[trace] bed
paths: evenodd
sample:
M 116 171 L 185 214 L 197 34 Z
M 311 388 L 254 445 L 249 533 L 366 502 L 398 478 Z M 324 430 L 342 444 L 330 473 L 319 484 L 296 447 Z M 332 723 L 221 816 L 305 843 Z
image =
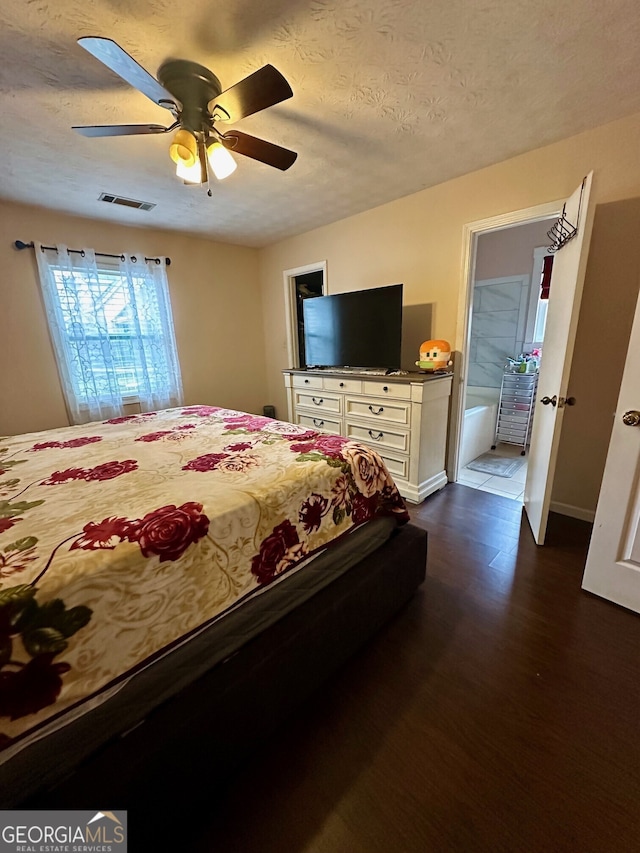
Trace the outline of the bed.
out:
M 94 807 L 98 796 L 124 808 L 170 773 L 215 765 L 221 777 L 307 697 L 409 599 L 425 577 L 426 533 L 410 524 L 407 508 L 380 457 L 365 445 L 272 419 L 213 406 L 189 406 L 4 439 L 0 446 L 0 806 Z

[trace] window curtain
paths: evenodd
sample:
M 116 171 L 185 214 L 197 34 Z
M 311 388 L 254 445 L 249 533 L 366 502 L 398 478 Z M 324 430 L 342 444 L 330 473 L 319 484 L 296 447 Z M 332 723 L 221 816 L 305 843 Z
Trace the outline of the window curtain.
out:
M 55 251 L 46 250 L 36 242 L 35 248 L 43 299 L 64 396 L 71 421 L 75 424 L 121 416 L 123 412 L 123 401 L 114 367 L 109 335 L 94 252 L 85 248 L 81 254 L 69 254 L 66 246 L 60 244 Z
M 36 243 L 36 253 L 45 308 L 64 395 L 71 422 L 77 424 L 123 416 L 125 403 L 137 401 L 143 412 L 183 405 L 183 394 L 170 305 L 164 258 L 147 262 L 144 257 L 123 255 L 121 261 L 106 269 L 98 268 L 93 250 L 87 248 L 71 255 L 63 244 L 49 251 Z
M 553 255 L 546 255 L 543 259 L 543 268 L 541 280 L 541 284 L 540 299 L 544 300 L 548 300 L 550 296 L 551 279 L 554 257 Z
M 138 390 L 137 394 L 142 412 L 151 411 L 183 405 L 183 391 L 170 303 L 165 259 L 161 258 L 145 261 L 144 257 L 124 254 L 121 259 L 119 266 L 123 281 L 126 285 L 130 312 L 130 319 L 134 332 L 131 337 L 134 368 Z

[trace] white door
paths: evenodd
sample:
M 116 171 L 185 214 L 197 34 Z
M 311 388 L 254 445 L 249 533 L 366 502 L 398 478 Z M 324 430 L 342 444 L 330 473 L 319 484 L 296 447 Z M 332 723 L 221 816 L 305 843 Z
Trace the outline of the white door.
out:
M 524 493 L 524 507 L 536 543 L 542 545 L 544 541 L 563 418 L 570 370 L 593 220 L 593 205 L 590 201 L 593 172 L 591 172 L 566 202 L 565 215 L 568 222 L 577 227 L 577 234 L 555 253 L 553 266 L 542 359 L 539 375 L 526 483 Z
M 587 590 L 640 613 L 640 296 L 637 306 L 605 468 L 582 585 Z

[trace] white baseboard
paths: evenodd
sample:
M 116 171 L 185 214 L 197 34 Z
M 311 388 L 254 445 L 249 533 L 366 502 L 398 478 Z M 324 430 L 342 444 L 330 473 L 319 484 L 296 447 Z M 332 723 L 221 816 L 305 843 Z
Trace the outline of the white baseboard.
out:
M 411 502 L 417 504 L 421 503 L 425 498 L 444 487 L 449 482 L 445 471 L 441 471 L 421 483 L 417 487 L 398 478 L 394 478 L 402 497 Z
M 555 501 L 551 501 L 550 506 L 550 510 L 557 513 L 578 519 L 590 522 L 593 522 L 595 517 L 595 511 Z

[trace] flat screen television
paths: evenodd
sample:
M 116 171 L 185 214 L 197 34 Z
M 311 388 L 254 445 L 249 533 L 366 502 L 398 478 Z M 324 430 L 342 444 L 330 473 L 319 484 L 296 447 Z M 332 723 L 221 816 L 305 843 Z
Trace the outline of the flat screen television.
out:
M 303 304 L 305 358 L 306 367 L 347 367 L 359 369 L 399 369 L 401 362 L 402 314 L 403 284 L 382 287 L 304 299 Z

